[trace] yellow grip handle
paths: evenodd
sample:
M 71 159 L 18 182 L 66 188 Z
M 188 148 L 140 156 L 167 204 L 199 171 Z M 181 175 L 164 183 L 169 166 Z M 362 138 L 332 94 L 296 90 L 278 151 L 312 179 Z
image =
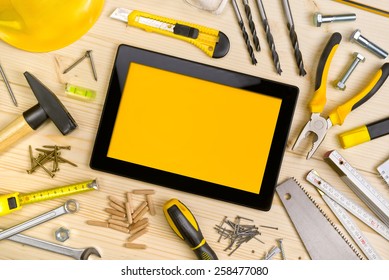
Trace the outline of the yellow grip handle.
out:
M 309 107 L 312 113 L 321 113 L 323 110 L 326 103 L 326 83 L 328 75 L 330 65 L 333 57 L 339 45 L 342 38 L 340 33 L 336 32 L 332 34 L 332 35 L 326 45 L 321 55 L 317 69 L 316 77 L 315 90 L 314 95 L 309 104 Z
M 219 32 L 218 30 L 196 24 L 186 22 L 151 14 L 135 10 L 128 15 L 128 25 L 140 28 L 145 30 L 145 31 L 158 33 L 164 35 L 178 39 L 183 40 L 192 44 L 199 48 L 209 56 L 213 58 L 214 51 L 217 44 L 219 40 Z M 175 33 L 168 30 L 164 30 L 156 26 L 145 24 L 145 20 L 153 20 L 166 23 L 172 27 L 176 26 L 177 24 L 193 28 L 198 30 L 198 36 L 194 38 Z
M 371 98 L 379 89 L 383 84 L 387 78 L 389 74 L 389 63 L 385 63 L 375 74 L 372 79 L 366 87 L 360 92 L 347 101 L 343 104 L 334 109 L 329 115 L 329 117 L 333 125 L 342 125 L 346 118 L 349 113 L 353 110 L 357 108 Z

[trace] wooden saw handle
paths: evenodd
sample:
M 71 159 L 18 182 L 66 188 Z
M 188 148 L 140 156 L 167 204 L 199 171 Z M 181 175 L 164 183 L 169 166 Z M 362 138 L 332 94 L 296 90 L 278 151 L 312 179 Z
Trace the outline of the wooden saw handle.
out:
M 23 117 L 23 114 L 16 119 L 0 131 L 0 153 L 2 152 L 10 146 L 28 134 L 33 131 L 33 130 Z

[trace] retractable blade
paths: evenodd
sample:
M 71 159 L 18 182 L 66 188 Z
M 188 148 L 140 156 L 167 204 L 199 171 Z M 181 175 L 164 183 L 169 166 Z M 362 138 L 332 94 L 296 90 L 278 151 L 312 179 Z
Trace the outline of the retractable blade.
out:
M 345 238 L 344 234 L 340 231 L 308 193 L 293 177 L 283 183 L 277 186 L 276 191 L 296 229 L 312 260 L 355 260 L 362 259 L 362 257 L 352 244 Z
M 228 37 L 222 32 L 208 27 L 160 16 L 144 12 L 122 8 L 118 8 L 111 14 L 111 18 L 125 22 L 131 26 L 143 29 L 149 32 L 153 32 L 189 42 L 199 48 L 209 56 L 213 58 L 222 58 L 229 52 L 230 44 Z

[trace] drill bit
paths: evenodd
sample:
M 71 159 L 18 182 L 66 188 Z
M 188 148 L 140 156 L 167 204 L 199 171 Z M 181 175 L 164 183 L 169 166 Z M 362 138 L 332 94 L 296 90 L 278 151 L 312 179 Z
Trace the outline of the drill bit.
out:
M 251 8 L 250 8 L 248 0 L 243 0 L 244 7 L 245 9 L 245 13 L 247 17 L 249 24 L 249 28 L 251 32 L 253 39 L 254 45 L 256 50 L 259 51 L 261 50 L 260 45 L 259 38 L 258 40 L 255 24 L 252 18 Z
M 296 32 L 295 33 L 295 28 L 293 19 L 290 7 L 289 2 L 288 0 L 282 0 L 283 4 L 284 11 L 288 22 L 287 27 L 288 25 L 290 39 L 291 39 L 297 64 L 299 69 L 299 73 L 301 77 L 306 75 L 306 71 L 305 71 L 301 52 L 300 50 Z
M 270 47 L 274 65 L 278 74 L 281 75 L 282 70 L 280 65 L 278 53 L 277 53 L 273 37 L 270 31 L 270 28 L 262 1 L 263 0 L 257 0 L 258 9 L 261 16 L 263 25 L 266 35 L 267 40 L 269 47 Z
M 252 64 L 254 64 L 254 66 L 257 62 L 256 58 L 255 58 L 253 49 L 250 43 L 249 37 L 244 26 L 244 23 L 238 7 L 236 0 L 232 0 L 233 7 L 238 20 L 239 25 L 241 29 L 247 48 L 248 51 L 251 58 Z

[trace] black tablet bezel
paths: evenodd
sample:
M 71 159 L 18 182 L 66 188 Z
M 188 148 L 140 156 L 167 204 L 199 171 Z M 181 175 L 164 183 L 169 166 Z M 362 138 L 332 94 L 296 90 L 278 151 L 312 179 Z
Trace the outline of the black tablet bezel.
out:
M 270 209 L 274 194 L 292 120 L 297 101 L 299 91 L 297 87 L 268 80 L 183 59 L 146 50 L 126 45 L 120 45 L 117 51 L 109 86 L 89 166 L 94 169 L 147 182 L 158 185 L 226 201 L 266 211 Z M 246 90 L 282 99 L 279 116 L 277 122 L 263 179 L 259 194 L 252 193 L 180 175 L 111 158 L 107 156 L 109 146 L 129 66 L 133 62 L 166 70 Z

